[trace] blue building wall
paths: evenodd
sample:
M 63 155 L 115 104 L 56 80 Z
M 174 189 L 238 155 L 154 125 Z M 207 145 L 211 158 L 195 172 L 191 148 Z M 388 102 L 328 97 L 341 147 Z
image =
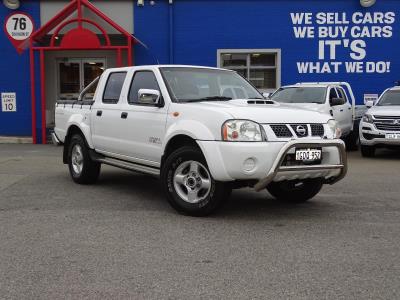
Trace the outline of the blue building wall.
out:
M 5 92 L 15 92 L 17 99 L 17 112 L 2 112 L 0 108 L 0 135 L 31 136 L 31 117 L 32 113 L 31 106 L 29 51 L 25 51 L 23 54 L 19 55 L 11 43 L 3 30 L 3 26 L 6 19 L 14 11 L 7 9 L 4 5 L 0 4 L 0 19 L 2 23 L 0 34 L 0 93 Z M 20 11 L 27 13 L 32 17 L 36 28 L 40 25 L 40 6 L 39 1 L 21 1 Z M 38 122 L 38 126 L 40 126 L 40 99 L 39 97 L 37 102 Z
M 157 1 L 153 6 L 146 2 L 146 6 L 135 8 L 135 35 L 143 41 L 150 48 L 150 52 L 140 46 L 136 46 L 135 61 L 136 65 L 155 64 L 155 55 L 161 63 L 172 63 L 217 66 L 217 49 L 256 49 L 277 48 L 281 49 L 281 75 L 282 85 L 303 81 L 349 81 L 355 91 L 357 103 L 361 104 L 365 93 L 380 93 L 399 79 L 400 63 L 398 56 L 400 48 L 400 2 L 396 0 L 379 0 L 372 8 L 362 8 L 358 0 L 209 0 L 175 0 L 173 5 L 169 5 L 167 1 Z M 344 36 L 325 38 L 316 33 L 314 37 L 296 38 L 293 27 L 306 27 L 313 27 L 317 32 L 320 27 L 327 26 L 334 29 L 346 25 L 348 30 Z M 382 20 L 372 20 L 372 23 L 359 25 L 352 22 L 353 13 L 390 13 Z M 308 63 L 327 63 L 331 70 L 328 74 L 325 69 L 323 73 L 307 72 L 301 74 L 296 63 Z M 326 59 L 319 59 L 319 41 L 333 40 L 342 43 L 336 48 L 334 60 L 329 57 L 328 46 L 325 46 Z M 366 27 L 384 32 L 386 37 L 357 37 L 357 30 L 352 35 L 350 29 L 355 26 Z M 329 24 L 317 24 L 317 13 L 339 13 L 341 18 Z M 312 24 L 293 24 L 291 13 L 311 13 Z M 357 72 L 346 69 L 346 63 L 351 64 L 356 63 L 364 69 Z M 381 69 L 377 72 L 367 71 L 365 66 L 374 67 L 377 62 Z M 344 13 L 347 20 L 341 19 Z M 359 21 L 356 14 L 355 22 Z M 354 49 L 350 48 L 352 41 Z M 338 69 L 334 70 L 334 63 Z
M 167 0 L 156 0 L 153 6 L 146 0 L 144 8 L 135 6 L 134 14 L 135 35 L 149 47 L 150 51 L 139 45 L 135 46 L 134 60 L 137 65 L 161 63 L 193 64 L 198 65 L 217 66 L 217 49 L 281 49 L 281 84 L 288 84 L 300 81 L 348 81 L 353 85 L 358 103 L 363 103 L 363 93 L 380 93 L 399 79 L 400 63 L 398 58 L 400 39 L 400 2 L 396 0 L 380 0 L 371 8 L 362 8 L 357 0 L 174 0 L 173 5 L 169 5 Z M 0 92 L 17 92 L 17 112 L 0 112 L 0 135 L 31 136 L 31 106 L 29 60 L 28 50 L 19 56 L 2 29 L 0 32 Z M 342 37 L 322 38 L 316 33 L 314 37 L 295 38 L 293 27 L 313 27 L 316 31 L 327 24 L 316 24 L 316 15 L 322 12 L 345 14 L 349 24 L 342 24 L 340 19 L 328 25 L 331 29 L 346 25 L 349 31 L 354 25 L 351 20 L 353 13 L 394 13 L 394 16 L 385 19 L 383 24 L 377 23 L 361 25 L 369 28 L 386 29 L 385 33 L 389 37 L 359 38 L 347 33 Z M 33 17 L 36 28 L 40 27 L 40 0 L 22 1 L 19 11 L 27 13 Z M 336 59 L 331 59 L 327 56 L 323 59 L 319 59 L 319 42 L 334 39 L 342 44 L 335 49 Z M 332 70 L 328 73 L 299 72 L 297 63 L 328 63 Z M 374 66 L 378 62 L 383 68 L 382 72 L 368 72 L 364 69 L 359 72 L 346 71 L 345 62 Z M 294 24 L 290 13 L 311 13 L 312 24 Z M 37 71 L 36 77 L 37 117 L 36 129 L 40 140 L 41 115 L 40 114 L 39 75 Z M 358 60 L 360 53 L 342 45 L 347 41 L 359 43 L 361 39 L 366 56 Z M 3 24 L 7 16 L 13 12 L 0 4 L 0 18 Z M 333 70 L 332 62 L 341 64 L 337 71 Z M 36 56 L 36 70 L 38 71 L 38 59 Z

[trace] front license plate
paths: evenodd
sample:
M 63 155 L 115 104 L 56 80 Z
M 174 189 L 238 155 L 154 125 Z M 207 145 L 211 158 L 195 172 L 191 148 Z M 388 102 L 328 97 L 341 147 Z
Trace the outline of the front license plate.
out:
M 302 149 L 300 150 L 296 150 L 296 160 L 299 161 L 316 161 L 321 160 L 322 156 L 322 151 L 317 149 Z
M 385 135 L 386 139 L 400 139 L 400 134 L 396 133 L 389 133 L 391 134 L 387 134 Z

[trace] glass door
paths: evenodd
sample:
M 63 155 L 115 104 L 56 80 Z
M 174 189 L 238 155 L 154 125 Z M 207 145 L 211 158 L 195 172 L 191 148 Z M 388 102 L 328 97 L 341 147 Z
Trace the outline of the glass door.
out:
M 66 60 L 62 60 L 58 61 L 58 76 L 59 80 L 58 91 L 58 99 L 63 100 L 68 100 L 77 99 L 78 97 L 81 86 L 80 70 L 81 60 L 71 59 Z
M 83 88 L 86 86 L 104 71 L 105 67 L 105 59 L 91 59 L 85 58 L 83 59 L 62 59 L 57 61 L 58 71 L 58 99 L 63 100 L 73 100 L 78 99 L 78 97 Z M 94 91 L 88 95 L 93 97 Z
M 105 61 L 104 59 L 98 60 L 100 59 L 92 59 L 88 60 L 84 60 L 82 61 L 83 71 L 83 87 L 85 87 L 89 85 L 94 79 L 101 75 L 105 68 Z M 93 99 L 94 95 L 97 85 L 91 88 L 85 96 L 85 99 Z

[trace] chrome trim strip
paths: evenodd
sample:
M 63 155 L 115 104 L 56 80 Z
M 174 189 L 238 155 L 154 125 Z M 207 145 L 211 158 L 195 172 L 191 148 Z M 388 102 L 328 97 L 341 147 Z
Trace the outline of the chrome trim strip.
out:
M 314 142 L 311 141 L 307 142 L 300 142 L 296 140 L 287 143 L 280 151 L 275 160 L 271 169 L 265 178 L 261 179 L 254 187 L 255 191 L 260 191 L 265 188 L 268 184 L 272 182 L 279 172 L 302 171 L 325 170 L 340 169 L 341 171 L 339 175 L 331 179 L 326 183 L 333 184 L 339 181 L 344 178 L 347 173 L 348 168 L 347 161 L 347 156 L 345 146 L 343 141 L 337 140 L 330 140 Z M 282 166 L 283 161 L 290 150 L 297 147 L 298 148 L 307 148 L 316 147 L 320 148 L 327 147 L 337 147 L 339 151 L 340 161 L 339 165 L 324 165 L 298 166 L 294 166 L 288 167 Z
M 131 171 L 135 171 L 139 172 L 156 176 L 160 176 L 160 170 L 154 168 L 127 162 L 125 161 L 121 161 L 116 159 L 110 158 L 106 157 L 108 158 L 101 158 L 97 159 L 97 161 L 105 164 L 120 168 Z
M 148 165 L 152 167 L 155 167 L 160 168 L 161 164 L 162 163 L 147 160 L 138 158 L 136 158 L 120 154 L 108 152 L 109 151 L 104 151 L 96 149 L 95 150 L 96 152 L 104 155 L 105 156 L 134 163 Z

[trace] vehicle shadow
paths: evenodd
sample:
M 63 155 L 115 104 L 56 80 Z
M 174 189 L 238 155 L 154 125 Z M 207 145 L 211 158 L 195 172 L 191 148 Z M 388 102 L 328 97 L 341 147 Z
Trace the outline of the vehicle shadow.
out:
M 233 191 L 229 199 L 226 199 L 224 206 L 219 211 L 207 218 L 218 219 L 249 219 L 253 220 L 262 219 L 271 219 L 275 220 L 291 218 L 304 220 L 308 218 L 318 218 L 332 212 L 332 201 L 322 201 L 324 196 L 318 196 L 306 203 L 300 204 L 290 204 L 276 200 L 266 191 L 256 192 L 250 188 Z M 134 210 L 138 207 L 147 210 L 159 210 L 164 212 L 179 215 L 169 205 L 165 197 L 161 184 L 158 179 L 150 176 L 117 170 L 113 171 L 104 172 L 100 178 L 97 186 L 100 187 L 99 194 L 112 193 L 114 199 L 119 201 L 118 205 L 124 205 L 118 209 Z
M 164 194 L 160 182 L 157 178 L 150 176 L 128 171 L 119 170 L 114 170 L 102 171 L 99 179 L 96 185 L 102 194 L 109 193 L 114 196 L 112 197 L 124 202 L 126 205 L 125 209 L 133 208 L 137 205 L 147 207 L 152 210 L 158 206 L 164 206 L 168 207 L 168 203 L 164 200 Z
M 375 155 L 375 159 L 389 160 L 400 159 L 400 149 L 377 149 Z
M 264 219 L 277 220 L 290 218 L 292 220 L 298 219 L 303 221 L 309 219 L 320 218 L 331 213 L 334 208 L 334 204 L 331 202 L 323 201 L 323 197 L 318 195 L 314 198 L 305 203 L 295 204 L 280 201 L 274 198 L 268 193 L 266 191 L 256 192 L 251 189 L 243 189 L 239 190 L 235 190 L 222 209 L 218 213 L 215 217 L 220 217 L 232 219 L 251 219 L 255 220 L 260 219 Z

